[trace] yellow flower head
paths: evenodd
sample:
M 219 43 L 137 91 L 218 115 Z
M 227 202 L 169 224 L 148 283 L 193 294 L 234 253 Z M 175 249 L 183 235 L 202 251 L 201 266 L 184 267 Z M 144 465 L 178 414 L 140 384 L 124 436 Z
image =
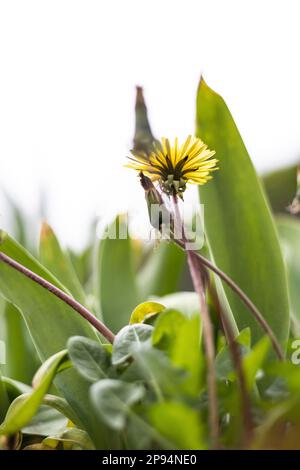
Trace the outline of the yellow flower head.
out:
M 159 181 L 162 190 L 169 195 L 180 195 L 185 191 L 187 183 L 204 184 L 211 179 L 210 173 L 218 169 L 216 166 L 217 160 L 213 158 L 215 151 L 211 151 L 207 147 L 201 140 L 190 135 L 182 145 L 178 147 L 178 139 L 176 138 L 172 148 L 169 140 L 163 137 L 161 142 L 155 141 L 149 155 L 145 151 L 131 150 L 132 157 L 128 157 L 130 161 L 126 166 L 142 173 L 149 177 L 153 181 Z

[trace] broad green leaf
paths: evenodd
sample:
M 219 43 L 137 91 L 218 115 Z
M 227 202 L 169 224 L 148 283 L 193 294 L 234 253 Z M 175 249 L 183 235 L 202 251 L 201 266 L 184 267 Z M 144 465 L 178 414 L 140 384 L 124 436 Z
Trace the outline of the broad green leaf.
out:
M 45 405 L 57 411 L 64 416 L 73 423 L 78 423 L 78 417 L 74 414 L 73 410 L 65 399 L 59 396 L 54 395 L 50 394 L 46 394 L 43 398 L 42 403 L 42 405 Z
M 71 261 L 68 253 L 63 251 L 57 238 L 51 227 L 45 222 L 42 225 L 40 236 L 39 255 L 42 264 L 54 274 L 59 280 L 72 294 L 78 301 L 84 304 L 86 303 L 85 295 Z
M 165 308 L 161 303 L 155 302 L 147 301 L 149 302 L 144 302 L 138 305 L 134 310 L 131 315 L 130 320 L 130 324 L 141 323 L 153 316 L 154 316 L 163 311 Z
M 124 327 L 116 336 L 113 344 L 112 357 L 112 364 L 117 366 L 122 364 L 126 362 L 132 355 L 141 345 L 146 343 L 150 345 L 150 340 L 153 329 L 153 327 L 149 325 L 145 324 L 135 324 Z
M 205 207 L 205 229 L 213 261 L 234 280 L 256 305 L 270 325 L 281 344 L 286 347 L 289 329 L 289 311 L 287 287 L 283 261 L 273 220 L 262 188 L 241 137 L 224 100 L 201 80 L 197 100 L 197 134 L 210 148 L 215 150 L 220 169 L 213 174 L 213 180 L 201 187 L 200 193 L 201 201 Z M 240 330 L 249 326 L 254 343 L 262 337 L 264 332 L 237 296 L 225 285 L 224 287 L 231 309 Z
M 89 323 L 82 318 L 63 302 L 37 284 L 0 261 L 0 293 L 9 301 L 15 304 L 20 310 L 25 320 L 38 352 L 41 359 L 45 360 L 50 356 L 65 348 L 69 337 L 78 335 L 98 340 L 96 333 Z M 91 406 L 86 401 L 89 385 L 75 370 L 68 370 L 59 375 L 56 380 L 56 384 L 70 405 L 76 412 L 78 419 L 88 431 L 98 449 L 109 448 L 120 445 L 114 442 L 114 436 L 108 436 L 106 430 L 99 426 Z M 17 243 L 2 231 L 0 237 L 0 250 L 17 261 L 62 289 L 65 287 L 46 269 Z
M 26 383 L 30 383 L 36 369 L 40 364 L 31 338 L 29 334 L 28 329 L 20 312 L 13 304 L 6 302 L 6 307 L 3 317 L 5 334 L 4 338 L 6 349 L 6 363 L 3 367 L 3 373 L 13 379 Z
M 37 411 L 35 415 L 27 424 L 22 430 L 23 434 L 46 436 L 58 433 L 59 432 L 66 428 L 68 421 L 66 417 L 54 409 L 52 409 L 45 405 L 41 405 Z
M 42 402 L 43 397 L 47 392 L 56 374 L 61 366 L 67 359 L 67 352 L 64 350 L 49 358 L 42 366 L 35 377 L 35 387 L 31 393 L 18 396 L 11 405 L 8 411 L 4 421 L 0 428 L 0 434 L 13 434 L 22 429 L 34 416 Z
M 18 396 L 22 394 L 31 392 L 33 388 L 28 385 L 18 381 L 10 378 L 10 377 L 3 376 L 2 379 L 3 384 L 4 384 L 10 401 L 12 401 Z
M 157 320 L 154 329 L 152 337 L 153 343 L 167 351 L 172 362 L 176 366 L 186 371 L 187 375 L 185 382 L 185 388 L 187 392 L 194 394 L 198 394 L 201 383 L 201 373 L 203 369 L 203 365 L 204 361 L 201 352 L 201 334 L 200 317 L 198 313 L 189 318 L 174 310 L 170 309 L 162 313 Z
M 80 337 L 71 337 L 68 342 L 67 346 L 69 355 L 73 365 L 82 376 L 92 383 L 107 377 L 107 371 L 110 365 L 110 355 L 104 347 L 99 343 L 88 338 Z
M 141 346 L 133 355 L 134 360 L 125 371 L 122 375 L 121 379 L 130 382 L 138 382 L 143 381 L 152 392 L 155 398 L 159 401 L 163 401 L 165 397 L 179 397 L 184 388 L 186 377 L 186 372 L 174 366 L 168 357 L 163 352 L 156 349 L 145 346 Z
M 142 297 L 147 298 L 151 296 L 163 296 L 175 292 L 178 287 L 179 281 L 185 265 L 185 253 L 178 247 L 172 243 L 161 242 L 159 247 L 151 249 L 152 250 L 138 274 L 138 281 Z
M 297 184 L 297 165 L 293 165 L 288 167 L 282 168 L 262 176 L 262 181 L 272 208 L 274 212 L 280 212 L 284 213 L 288 207 L 291 203 L 296 194 Z
M 204 358 L 201 352 L 201 332 L 200 319 L 199 315 L 195 315 L 191 318 L 185 320 L 178 335 L 174 338 L 171 355 L 171 359 L 174 365 L 188 371 L 188 376 L 185 381 L 186 391 L 196 395 L 199 392 L 201 384 L 201 379 L 204 362 Z
M 53 449 L 60 450 L 93 450 L 95 449 L 87 433 L 81 429 L 75 428 L 67 428 L 57 435 L 47 437 L 43 440 L 43 444 Z
M 300 220 L 291 216 L 282 216 L 277 219 L 277 226 L 284 256 L 287 268 L 289 292 L 290 296 L 291 315 L 293 331 L 297 337 L 300 333 L 300 294 L 299 290 L 300 282 Z
M 120 380 L 104 379 L 91 386 L 91 398 L 97 412 L 107 425 L 116 430 L 122 430 L 125 426 L 127 417 L 130 415 L 130 407 L 142 399 L 144 392 L 144 388 L 140 385 L 124 382 Z
M 171 401 L 170 402 L 158 403 L 151 406 L 148 412 L 148 415 L 151 423 L 157 430 L 161 434 L 174 444 L 174 449 L 195 450 L 205 449 L 206 447 L 204 442 L 203 429 L 199 412 L 195 410 L 183 403 Z
M 170 309 L 166 309 L 159 317 L 156 322 L 154 328 L 152 336 L 152 342 L 155 346 L 167 351 L 172 349 L 174 340 L 180 333 L 182 325 L 185 323 L 186 319 L 183 314 L 176 310 Z
M 134 308 L 141 300 L 136 283 L 133 265 L 133 257 L 131 241 L 128 235 L 126 235 L 126 227 L 125 220 L 120 215 L 113 224 L 108 228 L 107 237 L 101 240 L 98 257 L 98 275 L 97 284 L 100 303 L 100 309 L 105 324 L 115 333 L 129 322 L 131 312 Z M 125 239 L 119 238 L 119 234 L 124 230 Z

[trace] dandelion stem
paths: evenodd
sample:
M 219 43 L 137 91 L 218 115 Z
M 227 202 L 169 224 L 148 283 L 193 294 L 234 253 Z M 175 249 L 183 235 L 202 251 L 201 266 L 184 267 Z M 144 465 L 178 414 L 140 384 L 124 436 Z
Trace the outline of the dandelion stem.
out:
M 210 291 L 217 309 L 218 316 L 223 328 L 228 345 L 239 383 L 239 387 L 241 406 L 241 410 L 244 424 L 243 429 L 244 434 L 243 439 L 244 448 L 248 448 L 253 436 L 253 423 L 250 398 L 247 389 L 246 380 L 244 372 L 240 347 L 236 340 L 232 325 L 223 310 L 216 293 L 212 286 L 210 286 Z
M 199 263 L 194 251 L 186 250 L 189 268 L 192 280 L 195 290 L 199 296 L 200 302 L 200 308 L 203 327 L 204 339 L 206 352 L 207 368 L 208 395 L 209 399 L 210 428 L 213 448 L 218 447 L 219 441 L 219 426 L 218 411 L 215 368 L 215 350 L 212 326 L 207 306 L 204 286 L 203 285 L 201 273 L 199 269 Z M 186 240 L 184 225 L 182 220 L 178 203 L 178 199 L 176 195 L 173 196 L 175 230 L 182 234 L 182 242 L 185 248 Z
M 199 261 L 201 263 L 212 271 L 216 274 L 237 294 L 253 315 L 266 333 L 270 339 L 275 352 L 280 360 L 284 360 L 284 355 L 281 346 L 276 337 L 273 331 L 258 309 L 241 288 L 225 273 L 219 268 L 206 258 L 196 251 L 192 251 Z M 175 239 L 174 240 L 181 248 L 185 250 L 185 244 L 181 240 Z
M 22 265 L 5 254 L 1 252 L 0 255 L 0 260 L 41 286 L 70 306 L 74 310 L 78 313 L 84 318 L 93 326 L 112 344 L 114 340 L 114 334 L 99 320 L 85 307 L 78 302 L 60 289 L 51 283 Z

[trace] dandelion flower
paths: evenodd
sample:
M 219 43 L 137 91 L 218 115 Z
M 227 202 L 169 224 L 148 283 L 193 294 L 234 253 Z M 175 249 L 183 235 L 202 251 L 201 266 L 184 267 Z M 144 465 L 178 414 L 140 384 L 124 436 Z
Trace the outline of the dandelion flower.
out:
M 152 145 L 151 151 L 148 155 L 145 151 L 131 150 L 132 156 L 128 157 L 130 161 L 126 166 L 146 175 L 154 182 L 159 182 L 162 191 L 169 195 L 182 195 L 186 188 L 187 183 L 199 184 L 200 185 L 204 184 L 213 177 L 209 174 L 219 168 L 216 167 L 217 161 L 215 158 L 210 158 L 215 155 L 215 151 L 209 150 L 206 144 L 199 139 L 190 135 L 180 147 L 178 143 L 177 137 L 172 148 L 169 139 L 162 138 L 161 142 L 155 141 Z

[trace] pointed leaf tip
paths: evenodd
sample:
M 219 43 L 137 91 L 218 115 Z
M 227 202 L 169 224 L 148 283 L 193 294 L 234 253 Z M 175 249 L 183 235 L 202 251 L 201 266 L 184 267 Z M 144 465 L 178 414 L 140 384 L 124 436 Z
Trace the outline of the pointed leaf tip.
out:
M 142 87 L 138 85 L 136 87 L 136 106 L 141 105 L 145 106 L 145 103 L 143 91 L 143 87 Z
M 41 225 L 41 227 L 40 236 L 41 240 L 46 240 L 44 239 L 50 238 L 48 237 L 54 234 L 54 233 L 50 225 L 45 221 L 43 221 Z

